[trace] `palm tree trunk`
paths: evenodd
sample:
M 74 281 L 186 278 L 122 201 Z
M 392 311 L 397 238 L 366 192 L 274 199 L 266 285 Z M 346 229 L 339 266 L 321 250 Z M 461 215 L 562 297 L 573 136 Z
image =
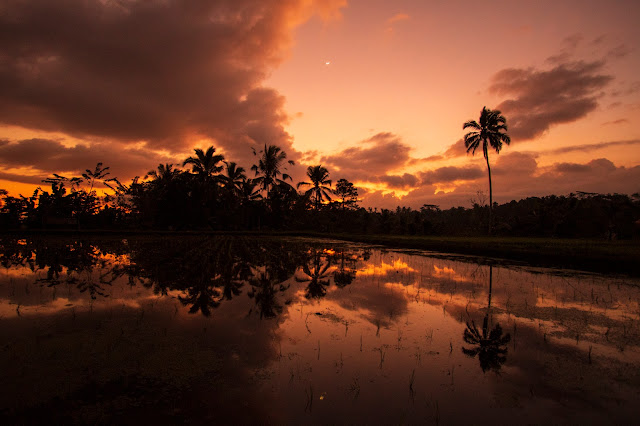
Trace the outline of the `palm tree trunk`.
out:
M 489 161 L 488 154 L 485 150 L 485 157 L 487 165 L 488 170 L 489 186 L 490 193 L 489 216 L 489 220 L 488 235 L 492 235 L 492 208 L 493 210 L 492 192 L 491 171 Z

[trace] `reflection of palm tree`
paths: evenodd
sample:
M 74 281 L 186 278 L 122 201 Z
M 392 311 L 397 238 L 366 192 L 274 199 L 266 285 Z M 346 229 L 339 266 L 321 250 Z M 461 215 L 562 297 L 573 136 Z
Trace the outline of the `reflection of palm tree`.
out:
M 309 262 L 305 262 L 302 266 L 302 270 L 305 276 L 295 278 L 297 282 L 309 282 L 306 289 L 305 294 L 305 298 L 323 298 L 326 294 L 326 287 L 330 286 L 329 274 L 327 271 L 332 263 L 328 260 L 325 264 L 322 259 L 321 252 L 313 249 L 312 253 L 311 268 L 309 266 Z
M 339 288 L 343 288 L 348 285 L 352 283 L 356 276 L 356 272 L 355 268 L 345 267 L 345 254 L 343 249 L 340 254 L 340 266 L 334 273 L 334 281 Z M 348 261 L 353 262 L 353 259 L 348 259 Z
M 184 297 L 179 295 L 178 298 L 184 306 L 191 305 L 189 313 L 194 313 L 201 311 L 204 316 L 210 316 L 212 308 L 216 308 L 221 304 L 218 300 L 220 293 L 218 289 L 212 286 L 204 285 L 195 285 L 187 288 L 187 295 Z
M 462 348 L 463 353 L 470 357 L 474 357 L 477 355 L 483 372 L 490 370 L 499 371 L 501 367 L 506 361 L 507 350 L 506 346 L 510 339 L 510 334 L 503 335 L 503 331 L 500 325 L 496 324 L 494 328 L 490 330 L 490 316 L 491 304 L 492 282 L 492 266 L 490 266 L 490 282 L 487 311 L 483 320 L 482 332 L 479 331 L 474 321 L 468 322 L 463 334 L 463 340 L 468 344 L 473 345 L 473 348 Z
M 254 298 L 259 311 L 260 311 L 260 318 L 273 318 L 282 312 L 283 307 L 278 302 L 277 296 L 278 292 L 284 292 L 288 287 L 278 283 L 271 277 L 269 272 L 266 270 L 263 272 L 258 272 L 253 279 L 249 280 L 252 288 L 248 295 L 250 298 Z
M 316 210 L 318 210 L 323 200 L 331 201 L 331 198 L 329 194 L 331 191 L 330 187 L 332 182 L 329 178 L 329 173 L 327 169 L 320 165 L 316 166 L 309 166 L 307 170 L 307 175 L 311 182 L 299 182 L 297 185 L 298 189 L 301 186 L 310 186 L 312 187 L 305 192 L 305 197 L 309 197 L 314 196 L 315 198 L 314 205 Z
M 473 120 L 468 121 L 463 124 L 463 129 L 470 128 L 474 130 L 464 135 L 465 146 L 468 152 L 471 151 L 473 155 L 481 143 L 488 170 L 490 195 L 489 212 L 489 234 L 491 234 L 492 226 L 492 210 L 493 206 L 492 195 L 491 172 L 488 155 L 489 146 L 495 149 L 498 154 L 502 147 L 503 142 L 508 145 L 510 142 L 510 137 L 505 133 L 507 130 L 506 120 L 499 110 L 493 110 L 483 107 L 480 117 L 480 123 Z

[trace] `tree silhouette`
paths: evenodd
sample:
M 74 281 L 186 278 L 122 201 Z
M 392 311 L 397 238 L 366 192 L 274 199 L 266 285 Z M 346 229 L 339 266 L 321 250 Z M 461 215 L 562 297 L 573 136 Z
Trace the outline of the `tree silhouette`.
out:
M 314 204 L 316 210 L 318 210 L 323 200 L 331 201 L 331 198 L 329 194 L 332 191 L 330 187 L 332 182 L 329 178 L 328 180 L 329 173 L 327 169 L 320 165 L 315 166 L 309 166 L 307 169 L 307 175 L 311 182 L 299 182 L 297 185 L 297 189 L 301 186 L 310 186 L 312 187 L 305 192 L 305 197 L 309 198 L 313 196 L 315 197 Z
M 240 167 L 234 162 L 225 162 L 225 174 L 220 176 L 220 180 L 225 191 L 229 199 L 231 199 L 241 194 L 243 184 L 246 180 L 245 171 L 244 167 Z
M 159 180 L 165 182 L 170 182 L 174 177 L 180 173 L 178 169 L 173 169 L 173 164 L 166 163 L 168 164 L 159 164 L 155 170 L 150 170 L 144 177 L 150 177 L 155 180 Z
M 260 156 L 254 149 L 253 153 L 257 156 L 259 155 L 258 164 L 254 164 L 250 169 L 255 172 L 255 180 L 268 195 L 273 187 L 279 184 L 283 184 L 287 185 L 286 180 L 291 180 L 291 176 L 283 172 L 286 168 L 285 164 L 294 165 L 293 160 L 286 161 L 287 155 L 280 147 L 273 145 L 267 146 L 265 143 L 264 150 L 260 150 Z
M 251 179 L 246 179 L 242 181 L 239 187 L 239 195 L 241 200 L 241 204 L 247 204 L 262 199 L 262 195 L 260 193 L 260 188 L 258 188 L 258 183 Z
M 463 339 L 467 344 L 472 345 L 472 348 L 462 348 L 463 353 L 471 358 L 477 355 L 483 372 L 490 370 L 499 371 L 501 367 L 506 361 L 507 350 L 506 346 L 510 339 L 510 334 L 503 335 L 503 331 L 500 325 L 496 324 L 494 328 L 490 330 L 491 303 L 492 285 L 492 266 L 490 266 L 488 305 L 486 313 L 483 321 L 482 332 L 479 331 L 474 321 L 467 322 L 463 335 Z
M 310 253 L 310 259 L 303 264 L 302 267 L 303 277 L 296 276 L 295 279 L 298 282 L 308 282 L 308 284 L 305 293 L 305 298 L 323 298 L 326 294 L 326 288 L 330 285 L 329 274 L 328 270 L 331 265 L 331 258 L 323 259 L 323 253 L 313 248 Z
M 224 156 L 215 154 L 216 149 L 212 146 L 210 146 L 205 153 L 202 149 L 194 149 L 196 156 L 190 156 L 183 162 L 183 166 L 190 165 L 192 166 L 192 171 L 202 177 L 207 182 L 211 181 L 214 175 L 218 173 L 222 170 L 222 166 L 217 164 L 224 160 Z
M 356 276 L 355 261 L 351 256 L 346 259 L 348 266 L 345 266 L 345 251 L 341 249 L 340 254 L 340 265 L 334 273 L 334 281 L 339 288 L 343 288 L 352 283 Z
M 96 180 L 105 180 L 105 176 L 106 178 L 110 173 L 106 171 L 109 170 L 109 167 L 102 167 L 102 162 L 98 162 L 94 170 L 86 169 L 86 173 L 82 173 L 82 177 L 89 182 L 90 186 L 89 193 L 92 193 Z
M 336 184 L 336 188 L 334 192 L 340 199 L 340 203 L 343 210 L 347 208 L 357 207 L 358 195 L 357 189 L 352 183 L 345 179 L 339 179 Z
M 478 124 L 475 120 L 466 121 L 463 125 L 463 130 L 469 128 L 474 130 L 464 135 L 464 140 L 466 149 L 474 154 L 477 148 L 482 144 L 482 148 L 488 171 L 489 183 L 489 228 L 488 232 L 491 236 L 492 228 L 492 214 L 493 206 L 492 193 L 491 172 L 488 151 L 491 146 L 498 154 L 502 148 L 503 143 L 510 144 L 510 137 L 505 133 L 507 130 L 506 120 L 499 110 L 493 110 L 483 107 Z

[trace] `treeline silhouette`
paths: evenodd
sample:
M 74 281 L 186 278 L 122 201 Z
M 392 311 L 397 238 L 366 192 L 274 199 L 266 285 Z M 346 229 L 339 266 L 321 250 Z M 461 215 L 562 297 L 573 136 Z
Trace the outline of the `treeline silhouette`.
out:
M 340 179 L 333 185 L 329 171 L 321 165 L 307 167 L 307 180 L 294 185 L 286 167 L 294 164 L 278 146 L 265 146 L 261 151 L 254 151 L 256 162 L 248 171 L 234 162 L 228 162 L 210 146 L 206 151 L 198 149 L 182 163 L 183 170 L 171 164 L 161 164 L 142 178 L 136 177 L 127 185 L 110 176 L 109 168 L 100 163 L 92 170 L 88 169 L 79 177 L 70 178 L 55 174 L 44 181 L 51 189 L 38 188 L 31 196 L 12 197 L 0 189 L 0 226 L 4 229 L 84 229 L 265 231 L 272 230 L 344 233 L 422 235 L 484 235 L 490 221 L 495 235 L 628 239 L 640 237 L 640 194 L 602 194 L 579 192 L 565 196 L 532 197 L 503 204 L 494 203 L 491 209 L 481 192 L 476 200 L 470 200 L 471 208 L 459 207 L 442 210 L 436 205 L 423 205 L 419 210 L 401 206 L 394 210 L 359 208 L 358 188 L 346 179 Z M 100 197 L 95 189 L 99 184 L 109 188 L 113 194 Z

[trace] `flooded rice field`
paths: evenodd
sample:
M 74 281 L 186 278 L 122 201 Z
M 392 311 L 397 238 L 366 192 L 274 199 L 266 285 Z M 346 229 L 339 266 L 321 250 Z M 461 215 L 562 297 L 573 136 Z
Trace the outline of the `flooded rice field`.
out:
M 623 423 L 635 421 L 640 404 L 640 280 L 529 267 L 473 262 L 335 241 L 246 237 L 148 237 L 92 239 L 0 238 L 0 421 L 14 423 L 103 423 L 328 424 L 386 424 Z

